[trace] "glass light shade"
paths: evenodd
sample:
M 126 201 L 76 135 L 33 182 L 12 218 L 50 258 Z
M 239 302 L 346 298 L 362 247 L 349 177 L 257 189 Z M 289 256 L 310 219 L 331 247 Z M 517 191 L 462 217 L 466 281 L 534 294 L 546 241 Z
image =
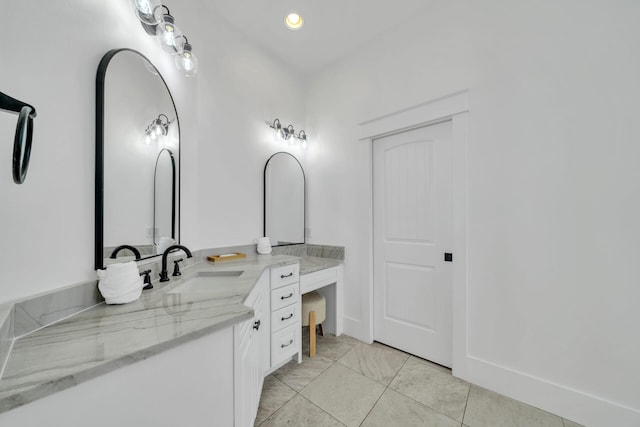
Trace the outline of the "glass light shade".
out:
M 140 21 L 146 24 L 151 25 L 155 25 L 159 23 L 162 17 L 162 5 L 160 0 L 132 0 L 135 10 L 136 15 Z
M 303 150 L 305 150 L 307 147 L 307 138 L 306 133 L 304 130 L 300 130 L 297 136 L 296 137 L 298 140 Z
M 182 53 L 181 53 L 175 57 L 175 62 L 178 69 L 183 70 L 185 75 L 188 77 L 192 77 L 196 75 L 198 70 L 198 60 L 197 55 L 193 54 L 191 46 L 189 43 L 185 43 L 183 49 Z
M 286 16 L 285 21 L 286 26 L 290 29 L 293 30 L 298 30 L 302 28 L 304 24 L 304 20 L 301 16 L 296 13 L 290 13 L 290 14 Z
M 275 119 L 272 124 L 267 123 L 269 124 L 269 125 L 274 131 L 273 136 L 274 134 L 274 140 L 280 139 L 284 139 L 285 137 L 285 132 L 281 125 L 279 119 Z
M 173 54 L 179 54 L 182 52 L 185 41 L 183 34 L 175 24 L 174 19 L 171 15 L 164 15 L 161 22 L 158 24 L 156 32 L 161 46 L 166 52 Z
M 283 129 L 283 139 L 286 140 L 290 140 L 290 139 L 295 133 L 293 126 L 294 125 L 290 125 Z M 292 142 L 294 141 L 289 141 Z

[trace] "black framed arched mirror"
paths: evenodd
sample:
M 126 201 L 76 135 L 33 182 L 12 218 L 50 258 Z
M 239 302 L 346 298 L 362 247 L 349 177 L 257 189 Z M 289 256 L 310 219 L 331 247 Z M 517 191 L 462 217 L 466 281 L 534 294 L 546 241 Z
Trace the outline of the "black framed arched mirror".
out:
M 178 116 L 172 96 L 161 74 L 145 56 L 132 49 L 114 49 L 105 54 L 98 67 L 96 83 L 96 156 L 95 205 L 95 268 L 100 269 L 109 263 L 127 261 L 136 258 L 142 259 L 157 256 L 159 248 L 158 241 L 179 241 L 179 200 L 180 130 Z
M 281 246 L 305 243 L 305 174 L 299 161 L 292 155 L 285 152 L 278 152 L 271 156 L 266 163 L 264 171 L 264 235 L 270 238 L 272 246 Z

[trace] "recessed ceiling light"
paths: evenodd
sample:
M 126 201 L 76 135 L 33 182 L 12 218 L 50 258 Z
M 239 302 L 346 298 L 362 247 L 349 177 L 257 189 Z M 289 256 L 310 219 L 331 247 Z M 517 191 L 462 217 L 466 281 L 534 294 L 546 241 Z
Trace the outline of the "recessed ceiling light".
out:
M 285 19 L 285 23 L 288 28 L 292 30 L 297 30 L 301 29 L 304 23 L 304 21 L 302 17 L 296 13 L 290 13 Z

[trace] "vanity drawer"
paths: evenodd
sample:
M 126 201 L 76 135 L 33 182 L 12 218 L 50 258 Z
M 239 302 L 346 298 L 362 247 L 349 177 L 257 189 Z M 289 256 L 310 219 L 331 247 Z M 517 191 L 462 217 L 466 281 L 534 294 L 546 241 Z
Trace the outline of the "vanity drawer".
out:
M 293 304 L 273 312 L 271 318 L 271 327 L 273 332 L 278 331 L 299 321 L 300 311 L 300 304 Z
M 272 366 L 276 365 L 285 360 L 289 357 L 298 352 L 300 335 L 297 333 L 300 328 L 300 324 L 298 322 L 286 328 L 272 334 L 271 347 L 271 358 Z
M 299 278 L 299 263 L 288 265 L 271 269 L 271 289 L 276 289 L 286 285 L 298 282 Z
M 271 291 L 271 311 L 273 312 L 287 306 L 299 302 L 299 286 L 296 282 L 294 284 Z

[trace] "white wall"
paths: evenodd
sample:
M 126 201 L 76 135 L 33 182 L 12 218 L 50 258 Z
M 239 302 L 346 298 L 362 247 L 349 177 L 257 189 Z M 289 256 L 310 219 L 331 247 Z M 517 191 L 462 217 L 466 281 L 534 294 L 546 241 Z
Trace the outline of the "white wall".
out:
M 0 233 L 3 245 L 0 255 L 0 302 L 36 294 L 95 277 L 93 269 L 94 223 L 95 76 L 100 59 L 109 49 L 127 47 L 140 51 L 154 63 L 167 82 L 176 103 L 181 127 L 181 209 L 182 242 L 191 248 L 247 243 L 262 233 L 262 171 L 267 158 L 283 146 L 272 140 L 264 121 L 278 117 L 286 123 L 302 123 L 304 115 L 300 93 L 300 79 L 254 46 L 213 14 L 204 14 L 202 4 L 169 4 L 177 22 L 188 36 L 200 61 L 200 73 L 194 80 L 178 73 L 173 62 L 141 28 L 127 0 L 108 2 L 65 0 L 53 2 L 3 0 L 0 4 L 5 18 L 5 37 L 0 38 L 0 79 L 2 91 L 37 107 L 31 163 L 26 181 L 22 186 L 13 184 L 11 172 L 12 146 L 16 116 L 0 112 Z
M 0 192 L 2 199 L 0 206 L 0 232 L 3 244 L 0 259 L 0 302 L 56 288 L 93 277 L 94 207 L 95 83 L 98 62 L 107 51 L 114 48 L 129 47 L 139 50 L 156 64 L 174 93 L 178 110 L 186 116 L 194 116 L 195 105 L 190 99 L 191 83 L 178 75 L 169 59 L 142 30 L 132 13 L 128 1 L 108 2 L 69 0 L 51 2 L 27 1 L 2 1 L 1 7 L 5 18 L 6 35 L 0 41 L 2 91 L 35 106 L 38 114 L 35 120 L 31 165 L 24 185 L 14 185 L 11 176 L 11 152 L 16 116 L 0 112 Z M 194 133 L 184 132 L 186 146 L 195 144 Z
M 639 137 L 634 102 L 640 95 L 640 60 L 637 55 L 639 4 L 629 0 L 610 1 L 516 2 L 495 0 L 486 2 L 443 2 L 408 26 L 388 34 L 318 74 L 312 83 L 307 101 L 307 125 L 317 144 L 306 165 L 310 175 L 309 226 L 313 231 L 313 242 L 346 245 L 345 286 L 345 330 L 363 339 L 369 338 L 369 248 L 369 148 L 359 140 L 357 123 L 469 88 L 469 203 L 468 378 L 474 382 L 589 425 L 638 425 L 640 421 L 640 371 L 636 368 L 640 355 L 637 327 L 640 323 L 638 274 L 640 198 Z
M 196 247 L 217 247 L 250 243 L 263 234 L 263 169 L 268 158 L 277 151 L 289 151 L 304 162 L 303 154 L 296 150 L 287 150 L 287 145 L 273 138 L 273 131 L 264 123 L 279 118 L 285 125 L 292 124 L 299 130 L 304 122 L 304 99 L 301 95 L 304 80 L 253 43 L 223 20 L 204 2 L 203 8 L 185 4 L 171 6 L 172 11 L 189 30 L 189 39 L 198 50 L 201 70 L 198 76 L 198 151 L 193 163 L 184 158 L 183 172 L 196 163 L 198 170 L 196 181 L 192 187 L 197 187 L 197 204 L 193 207 L 199 218 L 193 220 L 200 226 L 190 229 L 190 220 L 183 216 L 184 239 Z M 203 22 L 202 15 L 206 14 L 207 20 Z

